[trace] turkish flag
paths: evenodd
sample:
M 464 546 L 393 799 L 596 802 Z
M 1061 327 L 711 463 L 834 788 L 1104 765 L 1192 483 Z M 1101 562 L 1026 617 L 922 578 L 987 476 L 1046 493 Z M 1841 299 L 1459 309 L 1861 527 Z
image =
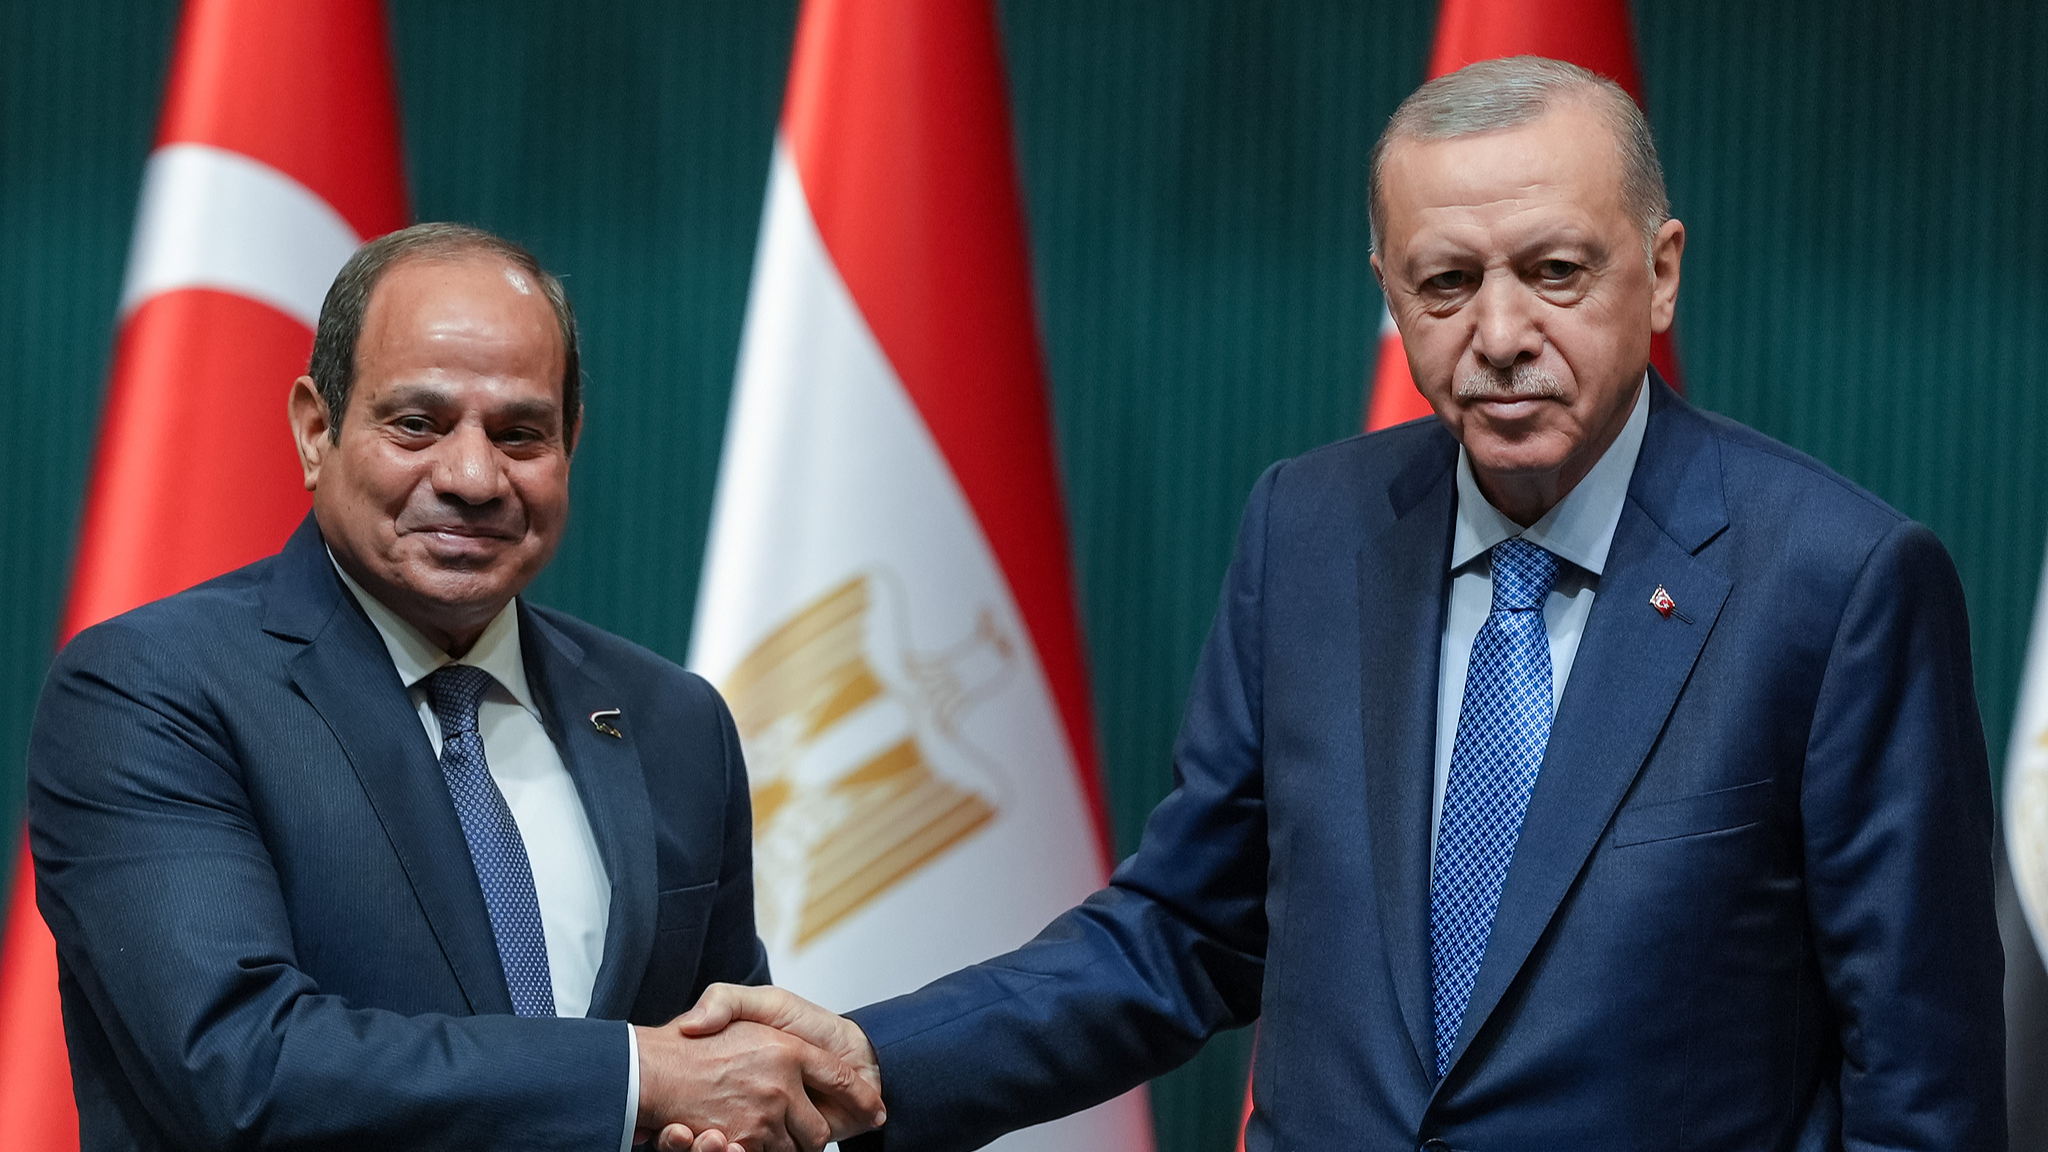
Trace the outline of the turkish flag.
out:
M 285 420 L 288 387 L 306 368 L 320 304 L 335 273 L 362 241 L 404 225 L 408 220 L 382 0 L 191 0 L 182 16 L 157 141 L 146 170 L 122 297 L 113 363 L 60 644 L 85 627 L 277 551 L 310 506 Z M 0 1147 L 25 1152 L 77 1149 L 79 1137 L 59 1008 L 57 963 L 52 939 L 35 907 L 32 865 L 23 843 L 0 955 Z
M 1618 83 L 1641 106 L 1644 102 L 1627 0 L 1443 0 L 1428 75 L 1433 79 L 1480 60 L 1519 55 L 1537 55 L 1571 62 Z M 1378 352 L 1365 423 L 1368 432 L 1431 414 L 1431 409 L 1414 385 L 1404 349 L 1389 314 L 1383 308 Z M 1676 387 L 1680 381 L 1676 351 L 1669 332 L 1653 337 L 1652 360 L 1662 378 Z

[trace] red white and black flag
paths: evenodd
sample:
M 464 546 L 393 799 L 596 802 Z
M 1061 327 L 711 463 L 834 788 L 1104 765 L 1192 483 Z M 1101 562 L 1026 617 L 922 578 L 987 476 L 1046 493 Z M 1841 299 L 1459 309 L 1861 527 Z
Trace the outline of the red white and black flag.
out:
M 746 749 L 753 796 L 759 922 L 778 983 L 838 1011 L 886 997 L 1018 945 L 1106 880 L 1110 858 L 992 4 L 982 0 L 806 0 L 773 160 L 689 661 L 727 697 Z M 1000 1150 L 1148 1149 L 1153 1141 L 1142 1090 L 1078 1115 L 1002 1139 Z

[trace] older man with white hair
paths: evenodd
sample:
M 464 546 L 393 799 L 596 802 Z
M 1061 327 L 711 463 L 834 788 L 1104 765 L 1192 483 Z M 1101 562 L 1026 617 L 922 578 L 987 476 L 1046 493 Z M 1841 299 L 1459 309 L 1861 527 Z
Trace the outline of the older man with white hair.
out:
M 1686 231 L 1668 212 L 1660 169 L 1641 113 L 1617 86 L 1566 63 L 1519 57 L 1477 64 L 1423 86 L 1398 109 L 1372 157 L 1373 265 L 1434 416 L 1274 464 L 1254 489 L 1175 753 L 1178 783 L 1111 884 L 1022 948 L 841 1020 L 773 990 L 714 987 L 683 1028 L 704 1030 L 737 1016 L 794 1029 L 879 1076 L 890 1119 L 864 1146 L 902 1152 L 963 1149 L 1109 1097 L 1185 1061 L 1217 1030 L 1260 1021 L 1248 1150 L 1999 1149 L 2005 1146 L 2000 950 L 1991 897 L 1989 783 L 1958 577 L 1936 537 L 1807 456 L 1684 403 L 1648 369 L 1651 337 L 1672 324 Z

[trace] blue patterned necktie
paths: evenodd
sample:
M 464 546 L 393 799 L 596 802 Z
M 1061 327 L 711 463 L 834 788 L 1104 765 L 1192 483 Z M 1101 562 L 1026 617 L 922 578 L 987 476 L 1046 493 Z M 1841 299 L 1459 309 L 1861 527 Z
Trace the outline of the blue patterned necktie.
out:
M 428 699 L 441 727 L 443 738 L 440 765 L 465 835 L 490 919 L 514 1012 L 518 1016 L 552 1016 L 556 1010 L 532 868 L 512 812 L 489 772 L 478 724 L 478 708 L 493 679 L 488 672 L 473 666 L 452 664 L 443 666 L 424 681 Z
M 1503 885 L 1546 747 L 1553 714 L 1552 662 L 1542 608 L 1557 575 L 1559 561 L 1550 552 L 1517 538 L 1503 541 L 1492 550 L 1492 607 L 1473 643 L 1439 829 L 1431 889 L 1434 1034 L 1438 1076 L 1444 1075 L 1489 937 Z

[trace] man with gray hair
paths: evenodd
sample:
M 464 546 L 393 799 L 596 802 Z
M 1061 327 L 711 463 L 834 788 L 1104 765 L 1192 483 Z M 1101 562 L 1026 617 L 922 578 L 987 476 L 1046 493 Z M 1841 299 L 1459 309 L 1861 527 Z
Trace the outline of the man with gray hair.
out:
M 680 1027 L 698 1033 L 737 1018 L 789 1027 L 880 1078 L 890 1120 L 858 1147 L 898 1152 L 963 1149 L 1106 1098 L 1183 1062 L 1218 1030 L 1260 1022 L 1247 1150 L 1999 1149 L 2004 1147 L 2000 949 L 1991 894 L 1989 784 L 1958 578 L 1935 536 L 1806 456 L 1683 402 L 1648 369 L 1651 337 L 1673 323 L 1686 230 L 1670 216 L 1647 125 L 1621 89 L 1567 63 L 1523 57 L 1477 64 L 1427 84 L 1401 105 L 1372 155 L 1373 266 L 1434 416 L 1274 464 L 1255 486 L 1175 751 L 1177 784 L 1110 885 L 1018 950 L 841 1020 L 776 990 L 715 986 Z M 676 1129 L 663 1142 L 717 1150 L 724 1135 Z

